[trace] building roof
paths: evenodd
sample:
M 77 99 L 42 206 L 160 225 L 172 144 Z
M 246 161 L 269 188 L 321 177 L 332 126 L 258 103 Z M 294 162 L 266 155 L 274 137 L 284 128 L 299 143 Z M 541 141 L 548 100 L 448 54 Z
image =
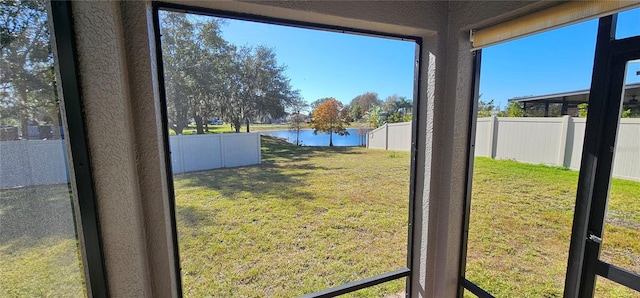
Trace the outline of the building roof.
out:
M 534 103 L 562 103 L 564 98 L 568 103 L 579 104 L 588 102 L 589 93 L 589 89 L 585 89 L 583 90 L 565 92 L 533 96 L 519 97 L 508 99 L 509 102 Z M 633 83 L 625 86 L 624 103 L 628 103 L 634 96 L 640 101 L 640 83 Z

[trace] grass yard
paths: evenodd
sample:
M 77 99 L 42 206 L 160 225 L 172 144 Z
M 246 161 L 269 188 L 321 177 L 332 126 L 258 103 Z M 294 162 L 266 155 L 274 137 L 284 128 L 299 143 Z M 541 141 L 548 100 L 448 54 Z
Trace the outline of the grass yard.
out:
M 0 297 L 86 297 L 82 268 L 80 263 L 69 194 L 68 185 L 62 184 L 0 190 Z
M 485 158 L 476 158 L 475 162 L 466 277 L 470 280 L 497 297 L 561 297 L 563 292 L 578 176 L 577 172 L 554 167 L 525 164 L 512 161 L 498 161 Z M 640 273 L 640 183 L 614 179 L 610 196 L 609 215 L 603 239 L 602 259 Z M 596 286 L 596 297 L 640 297 L 640 293 L 627 289 L 612 282 L 606 284 L 598 282 Z
M 267 137 L 262 137 L 263 160 L 262 165 L 177 175 L 175 182 L 180 254 L 182 264 L 185 296 L 194 297 L 210 296 L 221 297 L 292 297 L 403 268 L 406 264 L 409 175 L 409 153 L 395 153 L 343 147 L 299 147 Z M 352 294 L 357 297 L 379 297 L 404 291 L 404 279 Z
M 292 297 L 401 268 L 406 264 L 407 213 L 409 182 L 409 154 L 360 148 L 298 147 L 263 136 L 263 161 L 261 165 L 184 174 L 175 177 L 178 229 L 184 294 L 189 297 Z M 558 297 L 562 294 L 578 173 L 559 168 L 477 158 L 475 164 L 474 185 L 466 277 L 498 297 Z M 84 284 L 71 217 L 67 184 L 0 190 L 0 297 L 78 297 L 84 295 Z M 604 240 L 602 259 L 640 273 L 640 183 L 614 179 Z M 393 297 L 404 290 L 404 279 L 352 293 L 350 297 Z M 596 297 L 640 297 L 637 293 L 611 282 L 598 281 Z

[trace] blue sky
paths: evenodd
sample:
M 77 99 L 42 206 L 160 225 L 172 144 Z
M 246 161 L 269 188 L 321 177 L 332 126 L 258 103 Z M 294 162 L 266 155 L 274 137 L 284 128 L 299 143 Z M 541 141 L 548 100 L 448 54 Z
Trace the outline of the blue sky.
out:
M 286 74 L 291 80 L 292 88 L 300 90 L 305 100 L 309 102 L 324 97 L 334 97 L 348 104 L 355 96 L 369 91 L 378 93 L 382 100 L 393 94 L 413 98 L 414 42 L 304 29 L 234 20 L 227 20 L 223 30 L 223 38 L 236 45 L 264 45 L 275 49 L 279 63 L 287 66 Z M 483 56 L 480 85 L 481 101 L 494 100 L 496 106 L 505 107 L 509 98 L 577 90 L 590 88 L 597 26 L 597 20 L 592 20 L 483 49 Z M 619 15 L 617 38 L 640 35 L 640 8 Z M 636 75 L 640 68 L 640 63 L 636 62 L 629 65 L 627 82 L 640 82 L 640 76 Z
M 394 94 L 412 99 L 413 95 L 413 84 L 415 43 L 411 41 L 404 41 L 355 35 L 264 24 L 244 21 L 227 20 L 227 25 L 222 27 L 223 38 L 234 45 L 265 45 L 276 50 L 278 62 L 287 66 L 286 74 L 290 78 L 293 89 L 299 89 L 307 102 L 326 97 L 333 97 L 348 104 L 355 96 L 368 92 L 376 92 L 382 100 Z

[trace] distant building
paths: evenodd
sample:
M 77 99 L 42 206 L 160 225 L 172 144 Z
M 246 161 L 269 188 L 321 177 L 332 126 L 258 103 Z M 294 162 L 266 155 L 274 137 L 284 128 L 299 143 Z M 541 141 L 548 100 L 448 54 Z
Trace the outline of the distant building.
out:
M 589 89 L 573 91 L 559 93 L 535 96 L 520 97 L 508 99 L 509 103 L 514 102 L 521 103 L 525 112 L 525 116 L 534 116 L 555 117 L 565 115 L 578 116 L 578 105 L 584 103 L 588 103 L 589 95 Z M 626 85 L 624 95 L 623 109 L 640 109 L 640 83 L 635 83 Z

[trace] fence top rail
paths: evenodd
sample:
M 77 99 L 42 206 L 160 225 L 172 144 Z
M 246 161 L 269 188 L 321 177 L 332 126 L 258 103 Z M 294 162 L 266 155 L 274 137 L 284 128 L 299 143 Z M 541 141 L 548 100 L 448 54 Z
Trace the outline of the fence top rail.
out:
M 381 126 L 368 132 L 368 134 L 372 134 L 374 133 L 382 130 L 386 128 L 385 127 L 389 124 L 385 124 Z
M 391 126 L 404 126 L 411 125 L 411 122 L 400 122 L 398 123 L 389 123 L 386 125 Z
M 640 124 L 640 118 L 621 118 L 620 121 L 621 124 Z
M 564 117 L 497 117 L 498 122 L 528 122 L 549 123 L 562 123 Z
M 261 134 L 258 132 L 251 132 L 247 133 L 218 133 L 204 134 L 182 135 L 173 135 L 169 136 L 172 138 L 176 137 L 185 138 L 215 138 L 223 136 L 226 138 L 227 137 L 235 137 L 254 136 L 258 136 Z
M 557 123 L 562 122 L 564 117 L 495 117 L 498 121 L 503 122 L 542 122 Z M 619 123 L 628 124 L 640 124 L 640 118 L 621 118 Z M 586 123 L 586 118 L 568 116 L 564 116 L 569 118 L 573 121 L 577 123 Z M 477 122 L 490 122 L 492 118 L 490 117 L 480 117 L 482 118 L 477 118 Z

